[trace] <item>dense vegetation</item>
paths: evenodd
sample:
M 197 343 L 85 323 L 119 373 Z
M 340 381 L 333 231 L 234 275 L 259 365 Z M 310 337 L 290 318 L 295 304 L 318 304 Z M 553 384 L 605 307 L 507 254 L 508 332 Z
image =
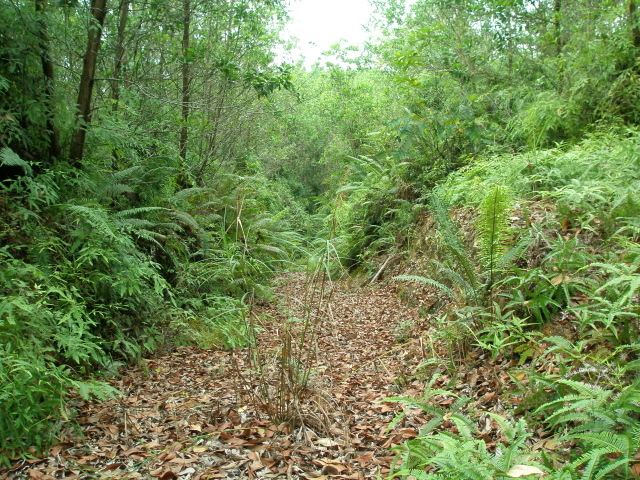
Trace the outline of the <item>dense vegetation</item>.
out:
M 557 479 L 637 477 L 640 328 L 638 324 L 640 205 L 640 25 L 635 1 L 419 0 L 407 12 L 401 0 L 376 1 L 378 26 L 386 35 L 356 59 L 337 48 L 325 64 L 312 67 L 278 65 L 272 52 L 287 11 L 280 0 L 177 1 L 59 2 L 0 2 L 0 279 L 0 451 L 3 459 L 50 445 L 63 421 L 73 415 L 67 403 L 70 394 L 106 396 L 114 392 L 96 379 L 148 354 L 186 343 L 234 348 L 246 343 L 245 311 L 255 298 L 268 296 L 268 278 L 282 269 L 312 267 L 323 257 L 327 272 L 377 273 L 384 258 L 407 257 L 415 267 L 394 281 L 434 289 L 442 299 L 423 313 L 440 326 L 434 341 L 448 346 L 450 371 L 470 348 L 483 348 L 491 358 L 511 358 L 521 384 L 522 407 L 498 417 L 504 436 L 491 450 L 475 431 L 473 415 L 461 397 L 447 412 L 429 404 L 428 399 L 397 399 L 426 409 L 435 419 L 400 451 L 398 476 L 418 478 L 503 478 L 517 465 L 535 467 Z M 532 452 L 526 438 L 538 425 L 577 449 Z M 444 421 L 456 423 L 458 434 L 439 430 Z M 537 368 L 545 359 L 557 366 L 552 372 Z M 318 249 L 334 252 L 332 264 Z

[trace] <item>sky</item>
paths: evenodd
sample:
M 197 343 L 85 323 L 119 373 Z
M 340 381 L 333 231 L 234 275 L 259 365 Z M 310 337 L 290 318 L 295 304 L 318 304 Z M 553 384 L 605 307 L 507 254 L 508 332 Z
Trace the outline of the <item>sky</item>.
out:
M 302 54 L 305 58 L 305 65 L 309 66 L 316 62 L 323 51 L 328 50 L 331 45 L 345 39 L 344 45 L 362 45 L 369 36 L 362 26 L 367 22 L 373 12 L 373 7 L 369 5 L 368 0 L 290 0 L 289 8 L 291 20 L 285 31 L 283 39 L 289 36 L 298 37 L 300 51 L 293 54 L 295 60 Z

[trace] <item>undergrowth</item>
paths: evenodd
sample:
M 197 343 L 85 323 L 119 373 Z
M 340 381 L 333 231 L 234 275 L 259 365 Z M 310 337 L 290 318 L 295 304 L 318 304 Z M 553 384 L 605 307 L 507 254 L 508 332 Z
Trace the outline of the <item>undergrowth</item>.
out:
M 448 339 L 446 331 L 457 331 L 469 347 L 483 349 L 491 359 L 511 359 L 518 377 L 530 379 L 520 390 L 524 398 L 520 409 L 503 416 L 487 412 L 499 424 L 500 442 L 490 449 L 480 435 L 475 412 L 435 412 L 430 397 L 398 400 L 421 408 L 438 419 L 449 418 L 456 428 L 440 430 L 431 424 L 398 450 L 396 475 L 405 478 L 506 478 L 518 476 L 510 468 L 555 479 L 586 479 L 631 478 L 637 476 L 636 453 L 639 447 L 640 390 L 637 378 L 640 348 L 638 340 L 638 240 L 637 219 L 640 214 L 637 173 L 640 154 L 640 136 L 633 130 L 624 135 L 597 134 L 572 147 L 480 158 L 443 181 L 431 196 L 430 212 L 435 220 L 431 238 L 422 243 L 421 252 L 430 248 L 420 273 L 397 276 L 396 281 L 414 281 L 439 290 L 453 301 L 440 304 L 441 340 Z M 540 432 L 566 448 L 532 450 L 531 435 Z M 540 373 L 535 370 L 550 362 L 558 373 Z
M 68 409 L 68 399 L 75 395 L 104 397 L 118 393 L 99 381 L 86 382 L 85 378 L 117 375 L 119 366 L 139 362 L 143 355 L 170 350 L 179 344 L 196 343 L 203 347 L 238 348 L 251 341 L 245 320 L 248 307 L 243 300 L 248 293 L 261 297 L 268 296 L 267 281 L 275 273 L 293 266 L 305 249 L 301 236 L 288 222 L 281 198 L 266 189 L 248 192 L 248 184 L 256 185 L 262 180 L 229 174 L 214 188 L 174 189 L 165 171 L 145 171 L 139 166 L 111 174 L 89 173 L 70 169 L 63 164 L 36 175 L 16 153 L 4 148 L 1 159 L 5 165 L 24 167 L 24 175 L 0 183 L 0 283 L 3 288 L 0 306 L 0 460 L 4 463 L 18 456 L 43 452 L 56 439 L 62 424 L 73 420 L 73 412 Z

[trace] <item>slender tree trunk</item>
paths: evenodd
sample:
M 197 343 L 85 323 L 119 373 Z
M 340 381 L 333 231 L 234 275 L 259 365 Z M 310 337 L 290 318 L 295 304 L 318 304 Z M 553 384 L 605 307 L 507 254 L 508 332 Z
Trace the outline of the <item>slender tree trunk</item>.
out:
M 120 0 L 118 15 L 119 18 L 117 34 L 117 39 L 115 51 L 115 61 L 113 75 L 111 82 L 112 113 L 118 112 L 120 99 L 120 80 L 122 73 L 122 69 L 125 53 L 125 35 L 127 22 L 131 0 Z M 117 148 L 113 148 L 112 152 L 113 158 L 112 168 L 117 171 L 119 168 L 118 161 L 120 157 Z
M 49 155 L 56 158 L 60 152 L 59 132 L 55 123 L 55 115 L 53 109 L 53 99 L 55 91 L 55 79 L 54 66 L 51 58 L 49 44 L 48 29 L 46 21 L 44 17 L 46 4 L 46 0 L 35 0 L 35 9 L 38 15 L 38 33 L 40 45 L 40 53 L 43 72 L 46 81 L 45 100 L 45 105 L 47 117 L 47 128 L 49 139 Z
M 182 162 L 180 175 L 178 176 L 177 183 L 182 188 L 188 188 L 188 183 L 186 173 L 186 163 L 188 135 L 188 127 L 187 123 L 189 118 L 190 88 L 191 80 L 189 58 L 190 32 L 190 19 L 191 15 L 190 0 L 183 0 L 183 28 L 182 51 L 183 60 L 182 67 L 182 125 L 180 134 L 179 149 L 179 154 Z
M 124 44 L 125 38 L 125 33 L 131 0 L 121 0 L 119 8 L 119 18 L 115 58 L 114 72 L 111 86 L 112 88 L 112 97 L 113 102 L 112 107 L 112 111 L 116 112 L 119 106 L 120 92 L 120 79 L 125 52 L 125 48 Z
M 562 57 L 562 53 L 564 46 L 562 27 L 562 0 L 554 0 L 554 32 L 556 47 L 556 56 L 558 64 L 558 75 L 557 88 L 559 93 L 563 93 L 564 81 L 564 66 Z
M 106 15 L 106 10 L 107 0 L 92 0 L 91 7 L 91 11 L 92 19 L 89 26 L 87 46 L 80 82 L 78 96 L 77 125 L 72 137 L 70 151 L 70 158 L 74 166 L 79 167 L 83 154 L 87 129 L 90 123 L 91 103 L 93 86 L 98 55 L 100 44 L 102 29 Z
M 632 41 L 634 46 L 636 50 L 640 49 L 640 28 L 636 0 L 629 0 L 629 20 L 631 27 L 631 31 Z M 636 55 L 640 54 L 639 51 Z
M 183 64 L 182 65 L 182 120 L 183 124 L 181 129 L 180 142 L 180 155 L 183 160 L 186 160 L 188 134 L 187 123 L 189 115 L 190 89 L 191 78 L 190 77 L 189 53 L 188 53 L 190 42 L 190 0 L 183 0 L 183 7 L 184 21 L 182 45 Z
M 554 0 L 554 29 L 556 48 L 556 54 L 558 57 L 561 55 L 563 48 L 563 44 L 561 24 L 562 6 L 562 0 Z

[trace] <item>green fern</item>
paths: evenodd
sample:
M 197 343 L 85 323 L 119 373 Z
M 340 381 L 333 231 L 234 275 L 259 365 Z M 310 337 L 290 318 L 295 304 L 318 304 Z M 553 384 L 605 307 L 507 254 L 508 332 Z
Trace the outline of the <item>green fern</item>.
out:
M 511 199 L 508 190 L 502 186 L 494 186 L 487 194 L 480 205 L 476 222 L 479 231 L 480 257 L 484 268 L 488 273 L 488 279 L 486 283 L 486 289 L 489 297 L 494 284 L 496 270 L 503 264 L 501 260 L 507 250 L 507 242 L 509 234 L 508 214 L 511 208 Z
M 439 194 L 433 193 L 431 197 L 431 209 L 438 224 L 438 233 L 446 250 L 449 254 L 446 261 L 432 260 L 439 276 L 447 279 L 455 288 L 448 287 L 440 278 L 436 279 L 418 276 L 397 276 L 396 280 L 412 281 L 432 285 L 464 304 L 472 306 L 480 306 L 483 302 L 481 287 L 483 285 L 489 297 L 499 269 L 521 255 L 531 242 L 529 237 L 523 239 L 511 249 L 507 249 L 507 242 L 509 231 L 507 218 L 511 202 L 505 187 L 494 187 L 485 198 L 480 207 L 477 222 L 479 232 L 481 275 L 478 274 L 471 248 L 466 247 L 461 238 L 459 228 L 452 220 L 446 203 Z
M 407 281 L 411 281 L 423 284 L 434 286 L 453 298 L 456 298 L 456 293 L 452 289 L 437 281 L 433 279 L 425 277 L 413 275 L 400 275 L 395 277 L 394 276 L 394 280 Z
M 574 392 L 540 406 L 535 413 L 546 413 L 546 422 L 553 428 L 561 427 L 568 431 L 569 436 L 585 433 L 596 433 L 636 428 L 640 409 L 640 377 L 617 393 L 613 390 L 608 390 L 602 387 L 568 379 L 559 379 L 555 381 L 557 388 L 561 386 L 570 389 Z
M 473 292 L 471 300 L 474 305 L 479 304 L 479 299 L 477 295 L 479 282 L 472 260 L 470 253 L 463 243 L 461 239 L 458 226 L 452 221 L 448 207 L 442 197 L 435 193 L 431 197 L 431 208 L 435 218 L 439 226 L 439 233 L 447 249 L 452 257 L 455 268 L 459 273 L 471 287 Z
M 117 234 L 113 224 L 107 213 L 103 208 L 96 206 L 74 205 L 67 205 L 64 208 L 79 220 L 85 221 L 92 228 L 99 232 L 107 238 L 115 238 Z
M 456 425 L 457 433 L 438 431 L 428 434 L 422 431 L 419 436 L 394 449 L 398 453 L 395 461 L 401 465 L 392 477 L 412 478 L 413 477 L 431 480 L 442 479 L 467 480 L 490 480 L 507 477 L 507 473 L 513 466 L 524 463 L 528 465 L 535 464 L 525 444 L 530 435 L 527 431 L 525 420 L 519 420 L 515 425 L 496 414 L 490 414 L 498 423 L 505 433 L 505 437 L 509 443 L 495 445 L 495 453 L 491 453 L 485 441 L 475 438 L 476 425 L 470 418 L 455 412 L 446 418 Z
M 25 174 L 29 176 L 33 175 L 33 170 L 30 164 L 24 160 L 10 148 L 4 147 L 0 149 L 0 165 L 7 166 L 12 167 L 10 166 L 18 167 L 22 168 Z
M 574 460 L 570 465 L 577 469 L 586 463 L 582 472 L 581 480 L 597 480 L 605 478 L 621 478 L 630 478 L 629 464 L 635 461 L 634 457 L 640 446 L 640 430 L 637 426 L 634 430 L 619 434 L 608 431 L 593 432 L 573 435 L 569 437 L 575 440 L 584 442 L 584 453 Z M 610 459 L 616 454 L 619 458 Z

